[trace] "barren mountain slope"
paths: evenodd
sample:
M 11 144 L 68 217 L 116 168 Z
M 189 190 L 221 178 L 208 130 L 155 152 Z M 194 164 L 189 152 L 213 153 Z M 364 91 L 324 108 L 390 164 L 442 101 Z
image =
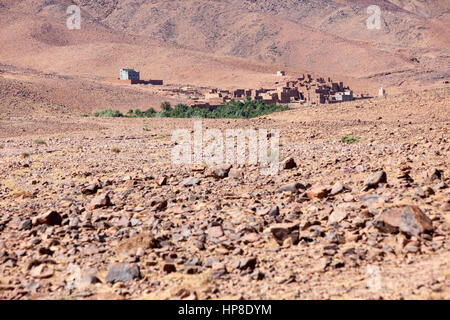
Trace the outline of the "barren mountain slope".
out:
M 133 108 L 157 107 L 161 101 L 171 99 L 113 85 L 104 79 L 117 76 L 118 68 L 127 67 L 139 69 L 143 78 L 164 79 L 165 83 L 227 88 L 273 86 L 278 79 L 274 76 L 276 70 L 285 69 L 290 76 L 307 72 L 345 82 L 357 91 L 375 94 L 380 86 L 387 87 L 390 94 L 410 88 L 441 85 L 450 75 L 450 49 L 448 11 L 449 1 L 372 1 L 275 1 L 271 0 L 257 1 L 191 1 L 133 1 L 129 0 L 81 1 L 59 0 L 10 1 L 0 0 L 0 64 L 9 68 L 2 68 L 2 84 L 1 115 L 78 112 L 90 112 L 94 109 L 108 107 L 126 110 Z M 72 4 L 80 4 L 82 17 L 82 30 L 67 30 L 67 7 Z M 370 3 L 380 5 L 382 26 L 381 30 L 368 30 L 365 23 L 369 15 L 365 10 Z M 34 94 L 11 98 L 15 87 L 23 87 Z M 34 70 L 23 77 L 16 78 L 24 68 Z

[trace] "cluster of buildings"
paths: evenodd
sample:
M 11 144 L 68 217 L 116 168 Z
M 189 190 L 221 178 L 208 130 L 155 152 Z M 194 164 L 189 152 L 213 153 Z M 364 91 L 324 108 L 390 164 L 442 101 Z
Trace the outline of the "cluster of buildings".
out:
M 213 89 L 204 94 L 204 98 L 198 98 L 192 99 L 189 103 L 190 106 L 199 107 L 214 107 L 222 105 L 232 100 L 243 101 L 248 98 L 255 100 L 261 100 L 267 104 L 283 104 L 294 103 L 317 104 L 334 103 L 354 100 L 353 92 L 341 82 L 334 82 L 330 79 L 319 78 L 313 79 L 311 75 L 307 74 L 295 80 L 287 81 L 284 86 L 281 86 L 275 89 L 247 89 L 227 90 Z M 278 71 L 276 75 L 281 76 L 285 75 L 284 71 Z

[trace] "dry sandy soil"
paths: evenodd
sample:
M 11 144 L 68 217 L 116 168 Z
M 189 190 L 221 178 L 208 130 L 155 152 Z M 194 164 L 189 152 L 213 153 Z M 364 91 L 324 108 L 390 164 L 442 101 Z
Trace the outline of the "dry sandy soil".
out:
M 0 121 L 0 298 L 5 299 L 217 299 L 450 299 L 450 253 L 450 179 L 449 162 L 450 88 L 411 92 L 393 97 L 288 111 L 250 120 L 203 120 L 203 128 L 272 128 L 280 130 L 281 159 L 292 158 L 296 165 L 282 167 L 278 175 L 261 176 L 258 165 L 234 165 L 230 170 L 202 165 L 172 165 L 171 157 L 173 129 L 193 128 L 194 119 L 104 119 L 67 116 L 13 117 Z M 348 145 L 339 140 L 348 133 L 356 136 L 360 142 Z M 366 182 L 371 175 L 381 171 L 386 172 L 386 179 L 373 177 Z M 393 214 L 383 220 L 379 218 L 386 212 Z
M 0 0 L 0 299 L 450 299 L 450 145 L 449 141 L 450 109 L 450 0 L 322 0 L 318 1 L 240 0 L 141 0 Z M 355 92 L 376 95 L 380 86 L 387 88 L 388 97 L 333 105 L 304 107 L 249 120 L 203 120 L 203 128 L 232 129 L 279 129 L 281 169 L 277 175 L 261 176 L 259 165 L 208 166 L 204 165 L 174 165 L 171 160 L 173 130 L 185 128 L 193 131 L 194 119 L 145 119 L 80 117 L 106 107 L 120 110 L 158 108 L 162 101 L 183 102 L 185 98 L 148 86 L 133 86 L 108 82 L 124 67 L 139 69 L 143 79 L 163 79 L 169 88 L 188 85 L 198 88 L 218 87 L 223 89 L 273 87 L 275 83 L 307 72 L 347 83 Z M 67 30 L 67 6 L 75 4 L 81 6 L 82 30 Z M 376 4 L 381 7 L 382 29 L 367 30 L 367 6 Z M 352 144 L 341 143 L 341 137 L 352 135 L 359 140 Z M 285 69 L 289 77 L 275 77 L 276 70 Z

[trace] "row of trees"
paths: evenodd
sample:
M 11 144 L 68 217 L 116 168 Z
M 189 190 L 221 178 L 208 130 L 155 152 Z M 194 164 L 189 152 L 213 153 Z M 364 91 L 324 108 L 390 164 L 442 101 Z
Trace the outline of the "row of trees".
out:
M 173 108 L 169 102 L 163 102 L 161 105 L 161 111 L 158 112 L 152 108 L 142 112 L 141 109 L 131 110 L 125 115 L 116 110 L 105 109 L 105 110 L 94 112 L 94 116 L 99 117 L 131 117 L 142 118 L 161 117 L 184 118 L 252 118 L 275 112 L 287 110 L 289 106 L 278 106 L 274 104 L 265 104 L 259 100 L 254 100 L 248 99 L 243 102 L 233 100 L 225 104 L 225 105 L 210 109 L 206 108 L 190 107 L 184 104 L 177 104 Z

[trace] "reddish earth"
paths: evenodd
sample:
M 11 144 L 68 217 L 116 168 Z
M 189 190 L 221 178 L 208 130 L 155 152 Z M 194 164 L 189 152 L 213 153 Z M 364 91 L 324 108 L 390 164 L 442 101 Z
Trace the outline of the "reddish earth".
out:
M 449 1 L 440 1 L 233 1 L 34 1 L 0 0 L 0 215 L 0 299 L 14 299 L 446 299 L 450 299 L 450 169 L 450 89 L 448 83 L 450 71 Z M 232 129 L 279 129 L 281 170 L 274 176 L 261 176 L 260 165 L 211 166 L 173 164 L 170 157 L 175 144 L 171 138 L 175 129 L 193 129 L 195 119 L 148 119 L 80 117 L 107 107 L 120 110 L 157 108 L 162 101 L 183 102 L 187 96 L 173 92 L 186 85 L 200 91 L 211 87 L 228 88 L 274 86 L 280 69 L 287 70 L 288 78 L 307 72 L 345 82 L 357 91 L 376 95 L 379 87 L 387 87 L 388 97 L 296 109 L 252 119 L 204 119 L 203 128 Z M 139 68 L 143 78 L 164 79 L 165 86 L 133 86 L 108 82 L 123 67 Z M 67 5 L 78 3 L 82 11 L 82 29 L 70 31 L 65 27 Z M 367 5 L 378 4 L 382 10 L 382 30 L 366 30 Z M 352 145 L 341 142 L 342 138 L 356 139 Z

